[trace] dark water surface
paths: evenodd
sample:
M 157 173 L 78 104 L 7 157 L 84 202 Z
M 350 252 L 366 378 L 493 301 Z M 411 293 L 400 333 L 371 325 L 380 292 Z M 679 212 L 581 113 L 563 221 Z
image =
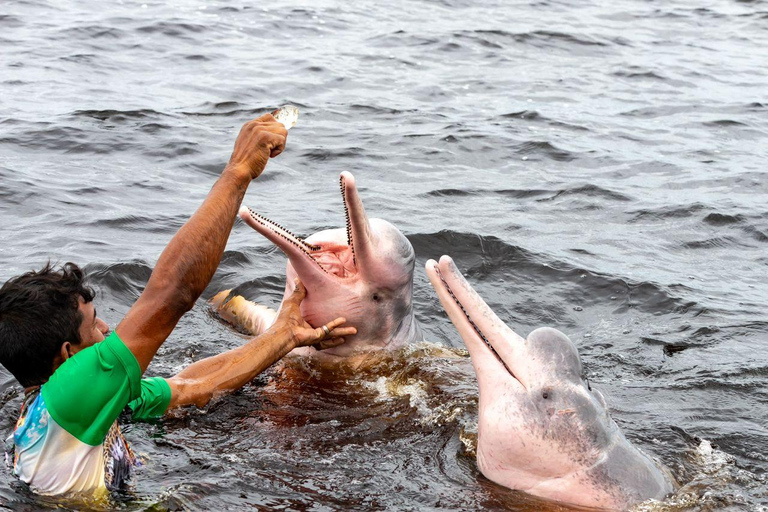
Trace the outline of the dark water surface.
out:
M 97 309 L 114 326 L 142 290 L 163 246 L 201 202 L 226 161 L 241 123 L 281 104 L 296 104 L 302 113 L 286 150 L 251 188 L 244 202 L 302 235 L 344 223 L 337 182 L 340 170 L 354 172 L 369 214 L 398 224 L 417 252 L 416 309 L 428 341 L 364 371 L 314 367 L 298 360 L 279 365 L 240 392 L 219 399 L 203 411 L 189 410 L 153 424 L 133 424 L 125 430 L 145 460 L 132 493 L 90 507 L 134 510 L 345 509 L 541 509 L 545 503 L 492 484 L 478 473 L 472 452 L 477 414 L 476 379 L 462 342 L 443 312 L 422 270 L 425 259 L 450 253 L 476 288 L 519 334 L 547 324 L 566 332 L 579 348 L 591 383 L 606 395 L 614 418 L 632 442 L 667 465 L 683 487 L 674 495 L 642 510 L 766 510 L 768 506 L 768 312 L 768 178 L 768 3 L 760 0 L 523 2 L 483 0 L 239 3 L 219 1 L 146 2 L 58 2 L 43 0 L 0 3 L 0 282 L 50 259 L 85 264 L 98 290 Z M 233 286 L 260 303 L 276 305 L 282 294 L 285 257 L 239 221 L 219 270 L 204 297 Z M 168 377 L 193 361 L 243 343 L 244 339 L 214 319 L 202 299 L 164 346 L 148 373 Z M 0 506 L 24 510 L 85 504 L 35 497 L 4 470 L 0 479 Z M 10 432 L 20 405 L 20 388 L 0 369 L 0 431 Z M 690 444 L 672 426 L 702 439 Z

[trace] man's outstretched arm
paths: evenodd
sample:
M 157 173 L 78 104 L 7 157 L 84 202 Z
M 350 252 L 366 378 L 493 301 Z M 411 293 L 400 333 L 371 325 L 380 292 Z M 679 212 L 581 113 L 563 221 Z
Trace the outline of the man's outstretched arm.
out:
M 300 313 L 300 303 L 306 295 L 306 289 L 297 279 L 297 285 L 292 295 L 283 302 L 280 313 L 271 328 L 245 345 L 217 355 L 195 362 L 167 381 L 171 389 L 171 400 L 169 408 L 193 404 L 199 407 L 206 405 L 215 394 L 240 388 L 296 347 L 310 345 L 320 342 L 323 348 L 337 346 L 344 342 L 343 336 L 353 335 L 357 330 L 353 327 L 342 327 L 345 318 L 339 318 L 325 325 L 331 333 L 326 335 L 322 327 L 315 329 L 305 322 Z
M 245 124 L 239 133 L 231 159 L 201 206 L 176 234 L 161 255 L 144 291 L 116 328 L 117 335 L 135 356 L 143 373 L 159 348 L 172 331 L 183 314 L 190 310 L 211 279 L 219 263 L 241 202 L 250 182 L 261 174 L 270 158 L 278 155 L 284 150 L 287 133 L 285 127 L 267 114 Z

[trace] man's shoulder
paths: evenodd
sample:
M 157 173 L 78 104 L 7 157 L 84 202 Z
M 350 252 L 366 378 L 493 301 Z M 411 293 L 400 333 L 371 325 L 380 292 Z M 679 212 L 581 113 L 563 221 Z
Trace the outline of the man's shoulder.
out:
M 128 403 L 140 395 L 141 387 L 141 372 L 135 357 L 114 332 L 103 341 L 76 353 L 61 365 L 41 388 L 41 393 L 45 401 L 48 411 L 58 424 L 78 439 L 92 446 L 101 444 L 110 427 Z

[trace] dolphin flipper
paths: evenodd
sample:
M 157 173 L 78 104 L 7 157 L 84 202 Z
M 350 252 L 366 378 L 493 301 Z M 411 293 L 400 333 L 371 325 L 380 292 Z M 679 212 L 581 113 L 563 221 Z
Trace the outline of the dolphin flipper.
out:
M 210 302 L 212 308 L 222 319 L 244 332 L 251 335 L 257 336 L 263 333 L 274 321 L 277 315 L 276 311 L 268 307 L 260 305 L 246 299 L 239 295 L 234 296 L 230 296 L 231 290 L 224 290 L 213 297 Z

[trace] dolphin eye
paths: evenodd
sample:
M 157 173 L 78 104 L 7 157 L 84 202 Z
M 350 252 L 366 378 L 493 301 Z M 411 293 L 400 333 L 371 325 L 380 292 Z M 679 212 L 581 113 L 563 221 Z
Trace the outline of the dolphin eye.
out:
M 372 297 L 373 300 L 378 302 L 380 299 L 379 295 L 376 293 L 374 293 Z
M 544 399 L 548 399 L 550 396 L 550 394 L 548 390 L 547 390 L 543 392 L 542 396 Z

